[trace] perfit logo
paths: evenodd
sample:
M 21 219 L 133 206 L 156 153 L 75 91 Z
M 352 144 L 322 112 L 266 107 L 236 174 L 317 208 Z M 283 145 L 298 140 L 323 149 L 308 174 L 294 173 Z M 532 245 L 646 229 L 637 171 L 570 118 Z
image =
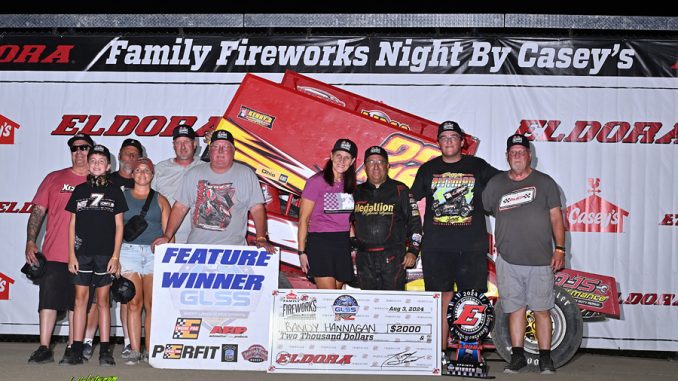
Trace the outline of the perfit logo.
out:
M 566 208 L 566 225 L 569 231 L 576 232 L 599 232 L 622 233 L 624 218 L 629 216 L 629 212 L 614 204 L 605 200 L 597 195 L 600 191 L 600 178 L 589 178 L 588 182 L 591 188 L 588 192 L 592 195 L 571 205 Z

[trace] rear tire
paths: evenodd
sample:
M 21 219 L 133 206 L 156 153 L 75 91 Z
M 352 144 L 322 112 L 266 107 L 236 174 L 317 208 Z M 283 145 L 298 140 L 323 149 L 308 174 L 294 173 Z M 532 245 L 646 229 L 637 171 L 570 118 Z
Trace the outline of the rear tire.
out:
M 551 356 L 556 368 L 563 366 L 574 356 L 581 344 L 583 331 L 583 319 L 575 300 L 562 287 L 554 286 L 555 306 L 550 312 L 553 323 L 552 349 Z M 495 307 L 495 324 L 492 333 L 492 339 L 496 347 L 497 352 L 505 361 L 510 362 L 512 344 L 511 345 L 508 321 L 508 315 L 503 312 L 500 299 Z M 527 358 L 529 368 L 534 371 L 538 371 L 539 360 L 538 345 L 535 335 L 527 331 L 525 339 L 525 354 Z M 528 310 L 528 326 L 532 312 Z

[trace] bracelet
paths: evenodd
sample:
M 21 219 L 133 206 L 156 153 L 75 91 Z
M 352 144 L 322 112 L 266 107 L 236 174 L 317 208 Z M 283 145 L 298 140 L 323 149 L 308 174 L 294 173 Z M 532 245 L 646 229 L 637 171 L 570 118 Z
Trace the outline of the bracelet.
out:
M 267 236 L 259 236 L 254 239 L 258 242 L 264 241 L 268 241 L 268 240 Z
M 556 251 L 560 251 L 564 253 L 566 253 L 566 248 L 564 246 L 556 245 L 555 244 L 555 249 Z
M 298 250 L 298 254 L 299 256 L 303 255 L 307 255 L 307 254 L 305 250 Z

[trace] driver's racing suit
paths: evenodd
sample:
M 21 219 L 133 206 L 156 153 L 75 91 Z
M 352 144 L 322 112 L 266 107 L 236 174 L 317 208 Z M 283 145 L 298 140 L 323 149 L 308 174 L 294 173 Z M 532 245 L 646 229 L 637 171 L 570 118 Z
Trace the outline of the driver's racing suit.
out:
M 422 227 L 421 220 L 417 204 L 406 185 L 398 181 L 388 178 L 377 189 L 373 184 L 366 182 L 358 186 L 354 194 L 355 207 L 351 217 L 354 225 L 355 238 L 354 242 L 357 250 L 356 263 L 360 289 L 383 290 L 404 290 L 406 278 L 406 272 L 402 264 L 406 251 L 418 256 L 420 249 Z

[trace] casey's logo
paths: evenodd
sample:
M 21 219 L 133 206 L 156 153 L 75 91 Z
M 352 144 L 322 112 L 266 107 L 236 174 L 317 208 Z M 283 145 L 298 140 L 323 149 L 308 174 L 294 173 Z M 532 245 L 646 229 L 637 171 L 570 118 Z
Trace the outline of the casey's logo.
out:
M 600 178 L 589 178 L 588 182 L 591 188 L 588 192 L 592 194 L 591 195 L 566 208 L 566 216 L 565 221 L 567 229 L 574 232 L 599 232 L 622 233 L 624 218 L 629 216 L 629 212 L 597 195 L 600 191 Z

